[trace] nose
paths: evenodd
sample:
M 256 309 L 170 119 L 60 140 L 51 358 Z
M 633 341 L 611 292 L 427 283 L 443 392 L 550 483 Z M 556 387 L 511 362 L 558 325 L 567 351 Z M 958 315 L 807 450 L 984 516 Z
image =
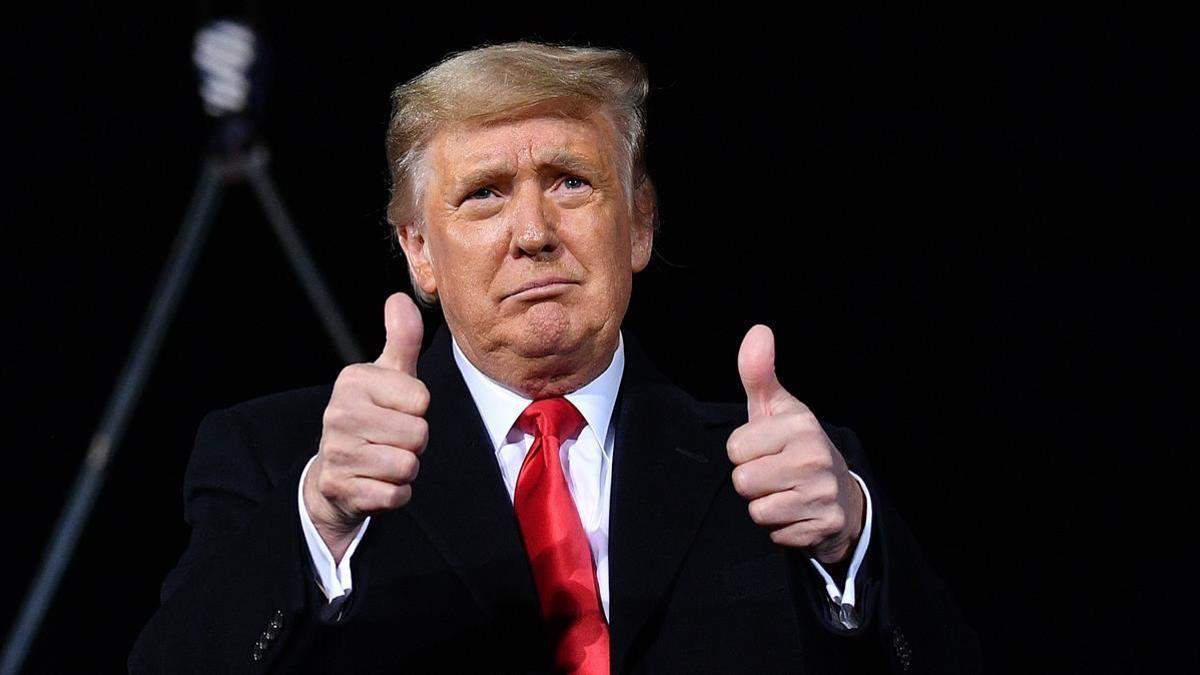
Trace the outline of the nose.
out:
M 539 259 L 548 259 L 554 256 L 559 246 L 556 217 L 553 207 L 543 196 L 539 185 L 524 185 L 514 196 L 512 207 L 512 222 L 513 232 L 511 252 L 514 257 L 524 256 Z

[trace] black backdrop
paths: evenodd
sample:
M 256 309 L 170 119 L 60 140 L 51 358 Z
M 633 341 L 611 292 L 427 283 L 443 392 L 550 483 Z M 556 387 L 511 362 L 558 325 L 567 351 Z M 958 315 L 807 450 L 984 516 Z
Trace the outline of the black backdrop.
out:
M 519 17 L 507 6 L 451 9 L 430 17 L 412 8 L 374 11 L 278 3 L 259 10 L 276 63 L 264 129 L 281 190 L 362 343 L 373 353 L 382 345 L 381 300 L 408 281 L 386 240 L 384 134 L 389 88 L 452 50 L 518 37 L 628 47 L 644 58 L 652 78 L 649 157 L 664 216 L 653 267 L 638 278 L 627 323 L 671 377 L 704 399 L 737 399 L 736 347 L 751 323 L 766 322 L 777 330 L 780 379 L 821 415 L 859 431 L 884 482 L 981 635 L 993 672 L 1161 672 L 1200 664 L 1192 629 L 1191 478 L 1197 466 L 1191 401 L 1198 113 L 1196 27 L 1175 16 L 829 15 L 746 7 L 734 13 L 551 4 Z M 157 4 L 139 9 L 49 8 L 5 22 L 2 263 L 5 318 L 3 472 L 5 582 L 0 584 L 0 619 L 13 619 L 146 303 L 196 178 L 208 131 L 190 67 L 191 33 L 206 11 Z M 340 366 L 245 189 L 230 192 L 110 478 L 28 663 L 30 672 L 118 671 L 137 631 L 156 605 L 157 586 L 186 541 L 179 487 L 193 432 L 203 412 L 269 391 L 331 380 Z

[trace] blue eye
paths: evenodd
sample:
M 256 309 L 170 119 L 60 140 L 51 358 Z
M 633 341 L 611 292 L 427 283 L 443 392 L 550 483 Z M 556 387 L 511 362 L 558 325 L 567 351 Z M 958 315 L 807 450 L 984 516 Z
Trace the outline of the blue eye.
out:
M 473 200 L 486 199 L 494 195 L 494 192 L 489 188 L 480 188 L 467 195 L 466 200 Z
M 579 189 L 587 186 L 587 182 L 582 178 L 571 176 L 564 179 L 563 184 L 567 189 Z

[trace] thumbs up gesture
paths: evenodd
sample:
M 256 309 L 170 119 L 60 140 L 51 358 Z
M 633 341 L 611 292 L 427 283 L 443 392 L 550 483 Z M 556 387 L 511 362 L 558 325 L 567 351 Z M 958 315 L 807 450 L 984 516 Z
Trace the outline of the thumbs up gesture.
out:
M 803 549 L 822 563 L 839 563 L 851 554 L 862 530 L 864 499 L 860 486 L 849 473 L 845 462 L 809 408 L 784 389 L 776 377 L 774 366 L 775 349 L 773 333 L 767 326 L 757 325 L 748 330 L 738 354 L 738 370 L 746 392 L 749 421 L 734 431 L 727 442 L 728 455 L 735 467 L 731 476 L 736 491 L 749 501 L 749 513 L 754 522 L 769 529 L 771 539 L 781 545 Z
M 408 295 L 396 292 L 385 302 L 386 346 L 375 362 L 345 366 L 336 380 L 328 406 L 325 410 L 318 453 L 306 476 L 303 494 L 310 518 L 336 560 L 340 561 L 360 525 L 369 514 L 403 507 L 411 499 L 412 483 L 418 472 L 420 455 L 428 440 L 428 428 L 424 418 L 430 399 L 428 388 L 416 377 L 416 366 L 423 335 L 423 324 L 419 310 Z

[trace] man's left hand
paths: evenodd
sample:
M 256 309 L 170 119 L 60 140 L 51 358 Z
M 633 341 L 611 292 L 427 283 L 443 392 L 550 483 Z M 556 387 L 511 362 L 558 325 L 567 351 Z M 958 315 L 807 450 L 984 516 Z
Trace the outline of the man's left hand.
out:
M 819 562 L 830 564 L 843 561 L 852 553 L 863 527 L 864 497 L 858 483 L 849 473 L 845 461 L 808 407 L 784 389 L 774 374 L 775 339 L 770 328 L 758 324 L 747 332 L 738 355 L 739 373 L 747 395 L 749 421 L 732 433 L 727 443 L 728 455 L 735 466 L 732 477 L 735 490 L 749 501 L 749 515 L 758 524 L 769 529 L 772 542 L 805 550 Z

